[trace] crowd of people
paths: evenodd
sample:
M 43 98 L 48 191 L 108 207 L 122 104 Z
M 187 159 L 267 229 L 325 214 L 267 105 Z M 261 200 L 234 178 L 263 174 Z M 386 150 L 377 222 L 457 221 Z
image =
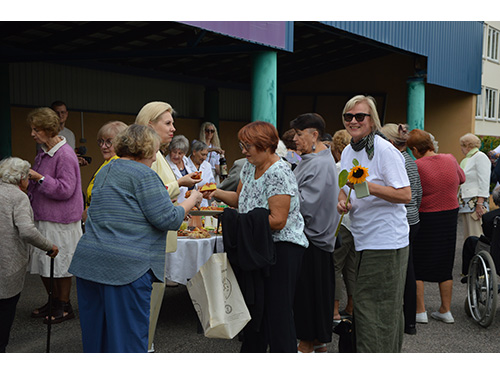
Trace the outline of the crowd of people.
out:
M 451 154 L 439 154 L 433 135 L 420 129 L 409 130 L 407 124 L 381 124 L 374 98 L 357 94 L 346 103 L 341 115 L 344 128 L 332 136 L 326 133 L 326 121 L 317 113 L 300 114 L 280 136 L 275 126 L 263 121 L 250 122 L 238 131 L 238 141 L 243 157 L 235 161 L 226 178 L 220 170 L 225 158 L 216 125 L 205 121 L 200 128 L 199 139 L 191 140 L 175 131 L 172 105 L 158 101 L 145 104 L 131 126 L 119 121 L 108 122 L 99 129 L 96 138 L 103 160 L 83 194 L 79 168 L 88 164 L 75 148 L 74 135 L 64 125 L 68 115 L 66 105 L 58 100 L 50 107 L 33 110 L 27 118 L 33 140 L 39 145 L 34 165 L 13 156 L 0 162 L 0 232 L 7 246 L 0 247 L 0 352 L 5 352 L 26 272 L 39 275 L 53 302 L 34 309 L 30 315 L 53 325 L 75 317 L 70 298 L 72 278 L 76 277 L 79 314 L 84 352 L 153 352 L 155 330 L 164 295 L 166 253 L 177 250 L 177 231 L 194 206 L 208 206 L 214 199 L 230 206 L 223 214 L 224 241 L 249 252 L 248 259 L 262 257 L 256 272 L 247 264 L 239 264 L 232 248 L 225 248 L 239 280 L 251 278 L 260 287 L 258 301 L 247 301 L 253 318 L 240 334 L 242 352 L 325 353 L 332 338 L 332 327 L 346 317 L 353 320 L 356 352 L 401 352 L 404 333 L 416 334 L 417 325 L 429 322 L 424 300 L 424 282 L 438 282 L 442 304 L 430 317 L 452 324 L 451 301 L 458 215 L 464 220 L 464 275 L 476 242 L 483 233 L 483 215 L 491 221 L 488 204 L 491 162 L 481 150 L 479 137 L 468 133 L 459 139 L 464 158 L 459 165 Z M 217 189 L 202 194 L 199 189 L 207 183 L 217 183 Z M 51 257 L 54 261 L 54 285 L 50 290 L 49 273 Z M 492 199 L 497 206 L 500 195 L 498 187 Z M 243 224 L 250 222 L 261 230 L 253 231 Z M 344 288 L 346 307 L 339 306 Z M 247 244 L 238 247 L 243 238 Z M 349 172 L 344 182 L 343 171 Z

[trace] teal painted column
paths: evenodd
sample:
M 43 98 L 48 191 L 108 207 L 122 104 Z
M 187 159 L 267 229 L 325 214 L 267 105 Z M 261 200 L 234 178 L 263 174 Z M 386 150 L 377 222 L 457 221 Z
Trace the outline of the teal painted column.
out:
M 3 62 L 0 66 L 0 160 L 8 156 L 12 156 L 12 147 L 11 124 L 10 91 L 9 64 Z
M 424 77 L 413 77 L 407 80 L 407 86 L 408 90 L 407 99 L 407 123 L 411 130 L 416 129 L 424 129 L 425 111 L 425 81 Z
M 253 122 L 258 120 L 268 122 L 276 126 L 277 124 L 277 52 L 270 51 L 262 52 L 255 55 L 253 61 L 252 92 L 252 111 L 251 116 Z
M 218 130 L 219 128 L 219 115 L 220 117 L 219 110 L 219 90 L 215 87 L 206 87 L 204 95 L 204 117 L 205 121 L 211 122 L 215 125 Z

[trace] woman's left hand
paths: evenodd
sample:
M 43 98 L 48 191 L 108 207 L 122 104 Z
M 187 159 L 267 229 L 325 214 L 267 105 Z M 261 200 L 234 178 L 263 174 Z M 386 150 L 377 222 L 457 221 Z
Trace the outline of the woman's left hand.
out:
M 43 176 L 37 172 L 31 169 L 30 168 L 28 175 L 29 180 L 33 180 L 37 181 L 41 179 Z
M 475 211 L 478 217 L 479 218 L 480 218 L 484 215 L 485 211 L 485 208 L 482 203 L 477 203 L 475 207 Z

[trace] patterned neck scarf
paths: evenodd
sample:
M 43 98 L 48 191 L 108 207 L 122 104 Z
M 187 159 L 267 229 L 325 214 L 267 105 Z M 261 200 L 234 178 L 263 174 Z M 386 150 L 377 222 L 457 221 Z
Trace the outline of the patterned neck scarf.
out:
M 366 150 L 369 160 L 372 160 L 374 155 L 374 143 L 375 135 L 377 135 L 381 137 L 387 141 L 387 137 L 377 130 L 374 132 L 372 132 L 357 142 L 354 142 L 352 138 L 350 144 L 354 151 L 360 151 L 364 149 Z

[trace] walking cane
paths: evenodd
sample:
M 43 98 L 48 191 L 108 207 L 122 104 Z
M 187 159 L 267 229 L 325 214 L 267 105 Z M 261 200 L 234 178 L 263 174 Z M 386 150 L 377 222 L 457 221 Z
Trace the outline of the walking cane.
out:
M 49 302 L 48 313 L 48 320 L 47 325 L 48 329 L 47 334 L 46 353 L 50 353 L 50 337 L 51 333 L 52 313 L 52 303 L 53 295 L 52 297 L 53 287 L 54 265 L 54 258 L 51 257 L 50 264 L 50 270 L 49 291 L 49 299 L 48 304 Z M 52 252 L 52 250 L 51 249 L 48 253 L 49 256 Z

